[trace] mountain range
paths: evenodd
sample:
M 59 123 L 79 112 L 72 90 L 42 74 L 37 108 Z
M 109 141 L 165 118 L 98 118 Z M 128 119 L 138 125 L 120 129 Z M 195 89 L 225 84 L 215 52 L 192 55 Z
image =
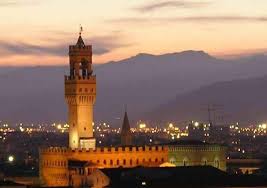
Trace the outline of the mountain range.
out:
M 134 120 L 143 119 L 148 119 L 166 121 L 171 120 L 182 121 L 190 119 L 207 119 L 207 114 L 203 109 L 209 104 L 218 104 L 223 105 L 224 111 L 230 114 L 231 121 L 243 120 L 248 122 L 267 119 L 262 108 L 264 102 L 265 87 L 267 71 L 267 56 L 263 54 L 254 55 L 243 58 L 229 59 L 220 59 L 212 56 L 202 51 L 185 51 L 183 52 L 173 53 L 158 55 L 147 54 L 141 53 L 127 59 L 95 66 L 94 73 L 97 77 L 97 100 L 95 106 L 95 117 L 96 121 L 100 120 L 113 122 L 114 125 L 120 126 L 125 104 L 127 109 L 130 119 Z M 51 122 L 66 121 L 67 110 L 64 101 L 64 74 L 68 73 L 68 66 L 66 62 L 66 66 L 20 67 L 1 67 L 0 72 L 0 84 L 1 88 L 0 97 L 0 120 L 16 122 Z M 255 115 L 255 109 L 260 109 Z M 249 110 L 253 105 L 253 110 Z M 262 94 L 258 94 L 260 90 Z M 244 97 L 244 101 L 240 100 Z

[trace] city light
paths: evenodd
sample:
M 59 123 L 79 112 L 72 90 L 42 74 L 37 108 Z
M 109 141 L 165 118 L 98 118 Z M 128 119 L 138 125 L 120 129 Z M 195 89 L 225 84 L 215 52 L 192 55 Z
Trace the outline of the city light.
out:
M 9 157 L 8 155 L 8 162 L 11 163 L 14 161 L 14 156 L 10 155 Z
M 145 123 L 141 123 L 140 125 L 139 123 L 139 128 L 141 129 L 146 128 L 146 124 Z
M 169 128 L 173 128 L 175 126 L 171 123 L 169 123 Z

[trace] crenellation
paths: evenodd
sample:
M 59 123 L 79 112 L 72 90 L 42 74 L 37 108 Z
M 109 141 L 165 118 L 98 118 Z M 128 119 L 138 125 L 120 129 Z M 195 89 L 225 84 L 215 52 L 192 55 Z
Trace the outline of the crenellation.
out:
M 87 53 L 88 50 L 92 50 L 92 45 L 82 46 L 84 47 L 78 47 L 75 45 L 70 45 L 69 47 L 69 51 L 72 52 L 77 52 L 75 51 L 79 52 L 82 51 L 86 51 Z
M 91 82 L 95 81 L 94 82 L 96 81 L 96 77 L 95 75 L 87 76 L 79 76 L 77 75 L 73 77 L 74 76 L 71 76 L 65 75 L 64 78 L 65 81 L 70 81 L 68 82 L 73 81 L 73 82 L 78 81 L 93 81 Z

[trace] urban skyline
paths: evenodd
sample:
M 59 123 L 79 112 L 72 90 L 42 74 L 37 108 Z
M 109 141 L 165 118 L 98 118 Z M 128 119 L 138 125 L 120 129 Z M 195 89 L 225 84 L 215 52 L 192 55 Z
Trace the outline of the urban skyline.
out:
M 128 1 L 45 0 L 2 0 L 0 4 L 0 16 L 9 15 L 9 19 L 3 19 L 3 28 L 0 32 L 0 130 L 0 187 L 39 188 L 60 187 L 64 188 L 143 187 L 157 188 L 162 187 L 261 187 L 267 185 L 267 99 L 267 54 L 266 41 L 267 3 L 262 0 L 220 0 L 168 0 Z

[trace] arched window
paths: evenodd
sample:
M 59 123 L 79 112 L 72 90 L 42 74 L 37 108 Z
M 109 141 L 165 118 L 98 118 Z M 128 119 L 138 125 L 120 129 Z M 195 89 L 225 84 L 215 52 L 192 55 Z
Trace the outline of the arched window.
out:
M 155 160 L 156 164 L 158 161 L 157 157 Z
M 202 165 L 206 166 L 207 164 L 207 159 L 206 158 L 202 158 Z
M 188 166 L 188 158 L 186 156 L 183 160 L 183 166 Z
M 126 161 L 127 160 L 123 159 L 123 165 L 126 165 Z
M 164 162 L 164 158 L 162 158 L 161 160 L 162 164 Z
M 105 161 L 104 159 L 103 164 L 106 165 L 106 160 Z
M 121 164 L 119 163 L 119 159 L 117 159 L 117 165 Z
M 132 159 L 130 159 L 130 165 L 132 165 Z
M 139 159 L 136 159 L 136 164 L 139 165 Z
M 110 165 L 113 165 L 113 160 L 110 160 Z
M 176 162 L 176 161 L 175 157 L 171 157 L 170 159 L 170 163 L 175 164 Z
M 217 168 L 221 167 L 220 166 L 220 164 L 219 159 L 216 158 L 214 162 L 214 166 Z

